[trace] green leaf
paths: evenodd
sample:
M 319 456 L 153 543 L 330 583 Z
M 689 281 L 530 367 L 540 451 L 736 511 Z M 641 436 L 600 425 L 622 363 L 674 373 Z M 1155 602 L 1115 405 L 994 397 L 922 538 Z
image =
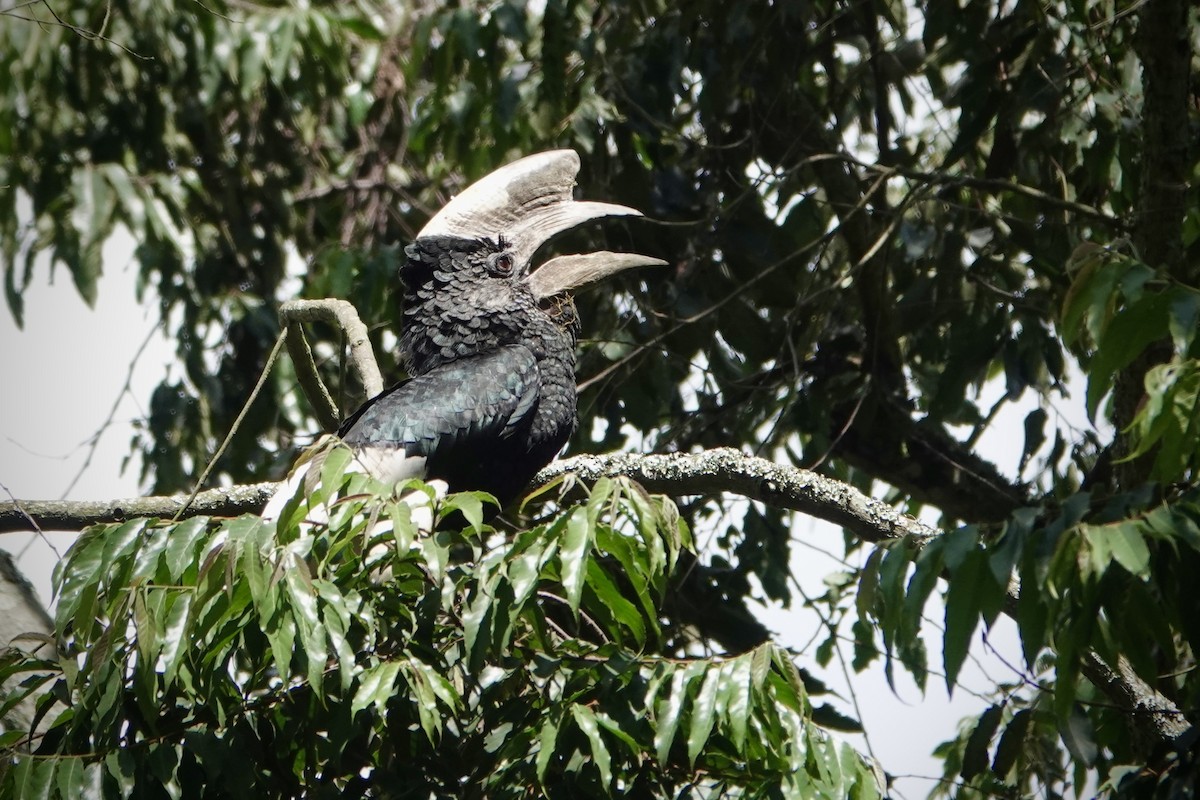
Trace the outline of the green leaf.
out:
M 861 619 L 868 619 L 875 605 L 877 592 L 879 586 L 880 568 L 885 549 L 880 547 L 875 547 L 871 552 L 864 566 L 860 572 L 859 585 L 855 598 L 856 611 Z
M 1094 419 L 1100 401 L 1109 391 L 1115 374 L 1129 364 L 1151 343 L 1166 336 L 1167 332 L 1171 298 L 1169 294 L 1145 294 L 1140 300 L 1119 312 L 1105 330 L 1099 342 L 1090 369 L 1086 400 L 1089 419 Z
M 883 611 L 880 621 L 885 642 L 890 656 L 901 626 L 904 592 L 904 581 L 910 561 L 910 554 L 902 542 L 893 542 L 884 547 L 885 553 L 879 568 L 878 592 L 882 601 Z
M 658 607 L 652 592 L 657 591 L 657 587 L 653 582 L 655 576 L 651 575 L 645 552 L 636 539 L 606 525 L 601 525 L 596 529 L 594 547 L 599 551 L 614 556 L 620 564 L 623 574 L 623 580 L 629 587 L 639 602 L 643 616 L 650 620 L 656 620 L 658 613 Z
M 40 798 L 49 798 L 57 760 L 26 757 L 17 757 L 12 768 L 11 778 L 14 792 L 9 796 L 23 800 L 36 800 Z
M 496 500 L 490 495 L 480 492 L 464 492 L 451 495 L 442 501 L 442 515 L 454 511 L 460 511 L 473 531 L 482 532 L 484 525 L 484 513 L 483 508 L 484 502 L 498 506 Z
M 976 551 L 979 540 L 978 530 L 973 525 L 967 525 L 949 532 L 942 537 L 944 544 L 942 555 L 945 567 L 953 573 Z
M 717 691 L 721 681 L 721 670 L 719 666 L 709 663 L 706 668 L 704 681 L 692 704 L 691 713 L 691 722 L 688 733 L 687 744 L 689 764 L 694 765 L 699 754 L 707 742 L 712 730 L 717 710 Z
M 965 556 L 961 565 L 951 576 L 946 596 L 945 619 L 945 630 L 943 640 L 943 660 L 947 692 L 952 695 L 959 671 L 969 650 L 980 615 L 984 594 L 981 583 L 989 579 L 986 555 L 982 551 L 976 550 Z
M 1182 357 L 1186 356 L 1200 326 L 1200 292 L 1186 287 L 1173 287 L 1169 294 L 1170 298 L 1170 310 L 1168 327 L 1178 355 Z
M 55 771 L 55 782 L 59 797 L 67 798 L 77 798 L 84 797 L 98 767 L 96 764 L 86 765 L 83 759 L 78 757 L 68 757 L 60 760 L 58 767 Z
M 139 659 L 139 666 L 144 669 L 148 663 L 152 667 L 158 649 L 159 639 L 155 617 L 147 606 L 147 594 L 149 590 L 142 586 L 134 586 L 130 589 L 133 600 L 133 618 L 136 634 L 136 642 Z
M 343 17 L 336 20 L 338 25 L 357 36 L 373 41 L 383 41 L 387 38 L 382 31 L 370 20 L 364 17 Z
M 428 535 L 421 536 L 419 540 L 420 550 L 430 574 L 431 581 L 435 583 L 441 583 L 447 569 L 449 556 L 449 545 L 450 541 L 444 532 L 436 532 Z
M 296 36 L 296 21 L 294 17 L 289 15 L 281 15 L 272 27 L 271 35 L 273 51 L 270 55 L 270 61 L 268 67 L 271 81 L 278 86 L 283 86 L 287 80 L 289 67 L 293 63 L 297 54 L 294 48 Z
M 63 636 L 70 624 L 75 630 L 77 635 L 87 637 L 92 627 L 97 582 L 105 576 L 100 567 L 103 561 L 105 535 L 117 526 L 97 526 L 86 530 L 72 546 L 63 560 L 55 568 L 53 580 L 58 598 L 56 613 L 56 631 Z
M 1140 526 L 1134 521 L 1125 521 L 1114 525 L 1097 527 L 1089 526 L 1085 528 L 1086 535 L 1094 540 L 1099 539 L 1106 540 L 1106 549 L 1119 564 L 1136 577 L 1146 580 L 1150 578 L 1150 552 L 1140 531 Z
M 311 492 L 311 504 L 316 505 L 326 502 L 341 485 L 344 476 L 353 459 L 353 454 L 347 446 L 332 446 L 325 450 L 320 460 L 320 487 L 316 490 Z
M 316 597 L 310 582 L 304 578 L 303 562 L 297 558 L 294 562 L 294 567 L 286 572 L 284 584 L 290 598 L 299 637 L 307 663 L 307 679 L 317 693 L 321 693 L 328 654 L 324 629 L 318 610 Z
M 640 756 L 643 752 L 642 744 L 615 720 L 610 716 L 602 711 L 593 711 L 594 717 L 601 728 L 627 746 L 629 754 Z
M 536 761 L 536 772 L 539 781 L 544 783 L 547 770 L 556 748 L 559 728 L 556 718 L 552 715 L 548 715 L 542 724 L 538 739 L 539 743 Z
M 735 749 L 739 754 L 744 752 L 747 730 L 751 714 L 752 665 L 753 653 L 746 653 L 735 659 L 726 679 L 733 689 L 726 709 L 731 729 L 731 738 Z
M 1157 446 L 1158 450 L 1151 477 L 1166 483 L 1176 482 L 1184 478 L 1188 470 L 1200 466 L 1200 361 L 1189 359 L 1184 361 L 1158 365 L 1147 371 L 1144 382 L 1147 397 L 1128 430 L 1132 433 L 1135 445 L 1131 452 L 1116 463 L 1121 463 L 1140 457 Z
M 999 779 L 1006 779 L 1025 751 L 1026 739 L 1030 726 L 1034 719 L 1032 709 L 1022 709 L 1015 714 L 1006 727 L 997 745 L 992 770 Z
M 1031 411 L 1024 420 L 1024 430 L 1025 434 L 1024 445 L 1017 472 L 1023 472 L 1030 459 L 1039 450 L 1046 440 L 1044 429 L 1048 418 L 1047 412 L 1039 407 Z
M 80 295 L 90 307 L 95 305 L 98 281 L 102 271 L 101 246 L 111 233 L 114 198 L 109 184 L 99 169 L 94 166 L 74 172 L 72 176 L 74 208 L 84 213 L 74 215 L 73 220 L 77 226 L 79 246 L 71 258 L 65 259 Z
M 1069 715 L 1065 721 L 1060 722 L 1059 732 L 1064 744 L 1074 760 L 1080 764 L 1091 766 L 1095 764 L 1100 751 L 1090 718 L 1079 704 L 1075 704 L 1071 708 Z
M 5 296 L 9 309 L 13 316 L 16 326 L 19 330 L 24 328 L 24 302 L 23 289 L 18 287 L 15 277 L 17 269 L 9 263 L 4 270 L 4 279 Z
M 657 704 L 657 709 L 654 742 L 657 759 L 662 766 L 668 764 L 669 755 L 680 721 L 690 683 L 703 668 L 701 662 L 693 662 L 685 666 L 675 666 L 671 676 L 670 687 L 665 697 L 660 697 Z
M 963 752 L 960 774 L 965 781 L 969 781 L 986 770 L 989 762 L 989 745 L 1002 719 L 1003 705 L 993 705 L 983 712 L 968 739 Z
M 398 557 L 403 558 L 407 556 L 418 533 L 417 528 L 412 519 L 412 507 L 406 502 L 393 501 L 388 503 L 388 513 L 392 523 L 392 533 Z
M 1078 269 L 1064 299 L 1060 327 L 1065 344 L 1071 345 L 1080 339 L 1084 329 L 1083 322 L 1087 323 L 1086 329 L 1094 340 L 1099 338 L 1108 320 L 1110 298 L 1116 286 L 1117 280 L 1126 268 L 1127 260 L 1117 256 L 1092 242 L 1086 242 L 1076 248 L 1067 267 Z
M 593 762 L 599 771 L 602 784 L 606 788 L 612 786 L 612 778 L 611 757 L 602 737 L 594 714 L 590 708 L 574 703 L 571 707 L 572 715 L 580 729 L 588 739 L 591 747 Z
M 437 745 L 442 735 L 443 717 L 442 710 L 438 709 L 437 699 L 439 698 L 453 710 L 457 705 L 457 697 L 448 682 L 425 663 L 410 657 L 403 665 L 403 671 L 407 678 L 421 723 L 421 728 L 432 745 Z
M 587 567 L 586 586 L 597 595 L 598 604 L 589 604 L 589 611 L 595 616 L 603 616 L 620 624 L 631 633 L 636 643 L 640 646 L 646 642 L 646 630 L 645 623 L 637 607 L 629 601 L 610 577 L 602 565 L 593 560 L 589 560 Z M 614 626 L 610 626 L 606 633 L 619 641 L 625 639 Z
M 560 547 L 559 556 L 562 567 L 562 582 L 572 614 L 578 613 L 589 562 L 588 556 L 592 542 L 592 533 L 595 523 L 584 508 L 575 508 L 567 519 L 566 530 Z
M 520 549 L 514 546 L 514 550 L 507 558 L 506 568 L 514 600 L 514 606 L 521 607 L 536 588 L 544 567 L 558 550 L 557 542 L 553 540 L 547 541 L 541 537 L 523 535 L 518 537 L 518 544 L 522 545 Z
M 190 646 L 193 642 L 187 632 L 187 624 L 194 595 L 189 591 L 178 591 L 173 593 L 161 639 L 161 649 L 159 654 L 163 667 L 163 681 L 168 688 L 173 682 L 181 664 L 181 656 L 185 644 Z
M 277 607 L 276 613 L 266 622 L 265 632 L 270 644 L 271 654 L 276 667 L 282 675 L 290 678 L 291 674 L 296 628 L 295 619 L 288 609 L 281 605 Z M 275 591 L 283 592 L 281 587 Z
M 194 569 L 197 545 L 207 532 L 209 517 L 195 517 L 175 524 L 170 532 L 165 553 L 167 566 L 174 581 L 179 582 L 187 569 Z
M 485 657 L 481 650 L 491 650 L 490 622 L 493 611 L 493 598 L 490 591 L 481 589 L 475 596 L 469 606 L 463 611 L 462 618 L 463 625 L 464 645 L 468 653 L 472 655 L 472 663 L 478 663 Z

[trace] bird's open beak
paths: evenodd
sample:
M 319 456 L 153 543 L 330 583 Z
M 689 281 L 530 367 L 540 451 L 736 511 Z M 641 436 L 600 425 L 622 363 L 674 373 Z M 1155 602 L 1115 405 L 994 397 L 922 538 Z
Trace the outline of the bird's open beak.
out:
M 637 254 L 601 251 L 592 253 L 560 256 L 548 260 L 530 275 L 529 283 L 534 296 L 540 300 L 588 286 L 626 269 L 642 266 L 664 266 L 668 263 L 661 259 Z
M 511 244 L 518 269 L 528 273 L 530 260 L 537 249 L 554 235 L 589 220 L 607 216 L 642 216 L 636 209 L 614 204 L 574 200 L 572 193 L 580 166 L 579 156 L 573 151 L 564 149 L 531 155 L 500 168 L 477 181 L 454 198 L 424 226 L 417 236 L 449 235 L 470 238 L 485 237 L 496 239 L 502 236 Z M 580 287 L 629 267 L 665 264 L 661 260 L 633 254 L 600 252 L 552 259 L 530 275 L 530 282 L 539 299 Z

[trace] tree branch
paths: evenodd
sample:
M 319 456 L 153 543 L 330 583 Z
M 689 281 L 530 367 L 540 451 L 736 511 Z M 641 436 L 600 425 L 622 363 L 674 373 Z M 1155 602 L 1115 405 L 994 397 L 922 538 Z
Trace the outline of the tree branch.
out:
M 383 392 L 383 381 L 370 342 L 367 329 L 352 304 L 344 300 L 327 298 L 318 300 L 295 300 L 284 303 L 280 309 L 280 317 L 289 327 L 289 352 L 292 356 L 302 388 L 322 417 L 322 424 L 326 425 L 325 415 L 331 413 L 337 418 L 337 410 L 318 375 L 307 344 L 299 327 L 299 323 L 322 321 L 336 325 L 347 336 L 350 364 L 359 378 L 368 399 Z M 302 344 L 293 341 L 294 335 Z
M 117 522 L 140 517 L 172 518 L 187 504 L 187 495 L 157 496 L 104 501 L 21 501 L 0 503 L 0 533 L 27 531 L 35 524 L 45 531 L 76 531 L 95 524 Z M 280 484 L 269 482 L 208 490 L 198 493 L 182 517 L 207 516 L 235 516 L 246 513 L 258 513 Z
M 1190 0 L 1163 0 L 1142 5 L 1133 44 L 1142 65 L 1144 103 L 1142 111 L 1141 178 L 1132 238 L 1141 261 L 1184 282 L 1196 279 L 1196 270 L 1183 259 L 1183 224 L 1187 209 L 1187 189 L 1193 163 L 1189 149 L 1194 134 L 1189 131 L 1189 103 L 1191 55 Z M 1128 488 L 1148 480 L 1158 452 L 1158 446 L 1134 459 L 1123 458 L 1133 450 L 1134 440 L 1128 429 L 1146 399 L 1144 380 L 1148 370 L 1171 359 L 1172 349 L 1169 339 L 1162 339 L 1144 348 L 1115 378 L 1113 397 L 1113 424 L 1117 431 L 1113 464 L 1117 484 Z
M 1119 656 L 1116 668 L 1112 667 L 1093 651 L 1083 653 L 1081 666 L 1084 676 L 1134 718 L 1131 728 L 1150 738 L 1150 751 L 1161 745 L 1177 742 L 1191 729 L 1191 725 L 1176 705 L 1140 678 L 1124 656 Z
M 774 507 L 795 510 L 846 528 L 864 540 L 876 543 L 909 535 L 925 540 L 937 535 L 939 531 L 903 514 L 887 504 L 869 497 L 848 484 L 802 469 L 743 454 L 733 448 L 720 448 L 691 454 L 646 455 L 619 453 L 603 455 L 581 455 L 554 462 L 537 474 L 535 481 L 540 486 L 571 473 L 589 483 L 601 477 L 625 476 L 634 479 L 649 491 L 673 496 L 730 493 L 763 502 Z
M 742 454 L 731 448 L 720 448 L 693 454 L 644 455 L 634 454 L 582 455 L 554 462 L 536 475 L 533 486 L 543 486 L 570 473 L 586 481 L 621 475 L 637 480 L 649 491 L 674 496 L 728 492 L 777 507 L 795 510 L 844 527 L 869 542 L 879 542 L 909 535 L 925 540 L 940 533 L 842 482 L 805 470 Z M 32 522 L 47 530 L 78 530 L 89 525 L 142 517 L 173 518 L 187 499 L 181 495 L 106 501 L 21 501 L 0 503 L 0 533 L 30 530 Z M 268 482 L 199 492 L 185 516 L 229 516 L 258 512 L 280 484 Z
M 300 323 L 293 322 L 286 325 L 286 341 L 289 354 L 301 389 L 312 405 L 316 417 L 324 432 L 337 431 L 341 418 L 340 410 L 318 373 L 313 355 Z
M 866 541 L 877 543 L 909 535 L 919 549 L 941 533 L 840 481 L 805 470 L 746 455 L 727 447 L 694 454 L 651 455 L 616 454 L 597 456 L 584 455 L 558 461 L 543 469 L 535 479 L 540 485 L 571 473 L 587 481 L 622 475 L 638 481 L 649 491 L 672 495 L 733 493 L 777 507 L 793 509 L 845 528 Z M 1094 653 L 1086 653 L 1081 664 L 1084 675 L 1130 715 L 1135 729 L 1158 745 L 1175 743 L 1191 726 L 1176 705 L 1145 682 L 1123 661 L 1114 669 Z M 1018 589 L 1014 583 L 1009 590 L 1010 607 L 1005 610 L 1011 616 L 1015 610 Z
M 626 476 L 642 484 L 648 491 L 676 496 L 731 493 L 777 507 L 799 511 L 842 527 L 867 541 L 877 543 L 910 536 L 919 548 L 941 533 L 847 484 L 807 470 L 779 464 L 726 447 L 691 454 L 644 455 L 634 454 L 582 455 L 554 462 L 537 474 L 533 484 L 540 487 L 571 475 L 588 482 L 604 477 Z M 184 497 L 147 497 L 111 502 L 52 502 L 24 501 L 0 503 L 0 533 L 28 529 L 31 521 L 45 529 L 78 529 L 90 524 L 118 521 L 138 516 L 173 517 L 185 503 Z M 1175 742 L 1190 726 L 1176 706 L 1122 665 L 1114 669 L 1095 656 L 1083 659 L 1084 675 L 1129 713 L 1139 731 L 1159 744 Z M 259 512 L 280 484 L 266 483 L 206 491 L 196 497 L 186 514 L 226 516 Z

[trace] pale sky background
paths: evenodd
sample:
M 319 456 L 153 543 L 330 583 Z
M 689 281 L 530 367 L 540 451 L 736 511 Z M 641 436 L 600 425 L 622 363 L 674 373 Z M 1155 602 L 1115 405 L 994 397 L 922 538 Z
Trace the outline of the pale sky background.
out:
M 151 392 L 173 363 L 173 345 L 154 329 L 158 305 L 152 296 L 140 306 L 134 298 L 136 266 L 130 262 L 131 240 L 122 231 L 105 247 L 105 269 L 94 310 L 83 303 L 65 270 L 57 270 L 51 281 L 43 264 L 26 295 L 25 329 L 18 331 L 7 308 L 0 309 L 0 463 L 0 497 L 24 499 L 112 499 L 139 495 L 139 464 L 135 458 L 121 473 L 121 464 L 129 454 L 135 421 L 144 417 Z M 924 697 L 898 667 L 896 695 L 886 684 L 881 663 L 851 678 L 872 751 L 890 774 L 911 776 L 896 783 L 896 795 L 911 800 L 928 794 L 941 765 L 929 756 L 936 745 L 953 735 L 961 718 L 981 711 L 987 703 L 973 694 L 1018 676 L 979 641 L 979 635 L 952 701 L 947 699 L 943 680 L 931 675 Z M 793 566 L 807 592 L 817 596 L 824 590 L 820 578 L 841 566 L 819 550 L 841 551 L 840 528 L 798 517 L 792 536 L 815 547 L 795 546 Z M 3 534 L 0 546 L 18 557 L 18 563 L 45 601 L 50 601 L 50 572 L 57 557 L 69 547 L 74 535 L 49 531 L 45 535 Z M 980 449 L 1010 474 L 1015 472 L 1023 442 L 1022 420 L 1036 401 L 1030 394 L 1002 412 L 1000 425 L 982 439 Z M 768 608 L 763 617 L 782 644 L 798 649 L 809 643 L 821 623 L 813 615 Z M 826 671 L 801 652 L 797 661 L 838 691 L 844 700 L 839 706 L 852 715 L 851 694 L 836 657 Z M 988 638 L 1010 664 L 1021 664 L 1014 625 L 1003 616 Z M 932 668 L 940 667 L 940 633 L 931 625 L 928 643 Z M 1087 426 L 1081 410 L 1059 407 L 1075 426 Z M 943 613 L 936 597 L 928 609 L 929 618 L 940 625 Z M 984 392 L 994 399 L 1003 389 L 997 385 Z M 856 747 L 866 750 L 862 737 L 851 737 Z M 1081 390 L 1073 403 L 1081 406 Z

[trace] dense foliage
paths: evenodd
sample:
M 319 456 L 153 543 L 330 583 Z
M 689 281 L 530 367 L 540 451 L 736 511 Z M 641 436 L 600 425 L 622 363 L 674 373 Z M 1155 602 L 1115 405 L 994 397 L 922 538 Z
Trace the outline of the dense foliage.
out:
M 583 155 L 582 194 L 638 206 L 658 223 L 603 226 L 610 247 L 664 256 L 673 268 L 583 297 L 582 417 L 572 450 L 686 450 L 726 444 L 825 472 L 914 510 L 935 508 L 949 533 L 928 544 L 846 545 L 852 566 L 817 600 L 831 634 L 811 656 L 819 666 L 849 636 L 856 670 L 905 668 L 923 685 L 930 669 L 922 638 L 924 599 L 943 590 L 947 606 L 939 670 L 953 684 L 977 629 L 1006 612 L 1018 621 L 1025 658 L 1023 678 L 996 687 L 995 704 L 943 747 L 950 794 L 1061 795 L 1086 783 L 1146 797 L 1194 787 L 1199 603 L 1189 583 L 1200 560 L 1200 192 L 1199 11 L 1187 2 L 753 2 L 317 2 L 300 5 L 130 1 L 53 4 L 57 22 L 38 4 L 6 11 L 0 40 L 0 188 L 0 248 L 9 308 L 20 319 L 22 294 L 47 256 L 92 298 L 104 241 L 117 224 L 133 231 L 143 283 L 178 342 L 182 366 L 157 391 L 137 442 L 150 490 L 188 489 L 246 400 L 278 332 L 276 304 L 297 294 L 349 298 L 372 327 L 375 350 L 386 353 L 400 317 L 392 291 L 401 245 L 453 190 L 519 154 L 566 145 Z M 715 788 L 756 743 L 745 733 L 775 696 L 797 721 L 809 712 L 783 657 L 769 647 L 684 664 L 679 619 L 618 580 L 601 603 L 593 582 L 556 573 L 566 540 L 582 535 L 611 557 L 630 541 L 581 508 L 567 504 L 547 521 L 520 515 L 504 546 L 492 551 L 477 524 L 455 538 L 446 598 L 427 590 L 431 567 L 420 550 L 397 549 L 396 575 L 413 574 L 413 597 L 435 596 L 422 635 L 487 641 L 437 627 L 520 561 L 521 547 L 546 556 L 531 574 L 597 622 L 607 642 L 553 637 L 542 624 L 558 612 L 505 597 L 500 605 L 531 660 L 471 662 L 467 647 L 382 656 L 367 644 L 412 616 L 343 619 L 342 555 L 305 551 L 307 568 L 263 586 L 229 582 L 223 648 L 271 698 L 270 662 L 306 688 L 268 706 L 282 781 L 327 774 L 320 736 L 366 742 L 362 762 L 386 771 L 391 754 L 368 745 L 394 718 L 418 752 L 478 730 L 481 698 L 513 689 L 521 707 L 493 713 L 548 713 L 508 738 L 517 790 L 565 774 L 610 790 L 654 762 L 656 787 L 675 786 L 700 758 Z M 167 659 L 181 594 L 131 585 L 135 574 L 168 584 L 205 563 L 155 546 L 158 526 L 90 534 L 62 572 L 74 638 L 131 655 L 95 686 L 118 686 L 124 664 Z M 687 620 L 698 647 L 732 642 L 711 608 L 742 613 L 747 596 L 789 600 L 787 513 L 753 504 L 731 521 L 721 498 L 691 498 L 678 507 L 688 528 L 715 530 L 691 575 L 710 605 Z M 316 429 L 283 368 L 253 406 L 212 479 L 239 482 L 277 476 Z M 155 736 L 157 702 L 183 685 L 179 672 L 131 670 L 123 699 L 74 695 L 81 716 L 43 748 L 92 753 L 84 736 Z M 975 445 L 1006 405 L 1034 395 L 1016 472 L 983 459 Z M 269 595 L 297 621 L 292 661 L 241 626 Z M 240 519 L 191 528 L 197 549 L 222 530 L 259 569 L 276 553 L 260 525 Z M 673 733 L 619 716 L 633 697 L 680 704 Z M 357 389 L 341 380 L 335 332 L 315 330 L 326 376 L 353 406 Z M 578 676 L 584 702 L 531 690 L 543 669 Z M 86 583 L 85 564 L 114 564 L 125 541 L 126 585 Z M 223 686 L 192 684 L 173 731 L 210 692 L 231 702 L 238 678 Z M 452 679 L 462 664 L 496 666 L 497 688 Z M 1073 430 L 1056 409 L 1081 404 L 1097 427 Z M 361 520 L 316 536 L 333 552 Z M 159 778 L 184 765 L 164 738 Z M 395 703 L 379 702 L 363 675 L 397 689 Z M 987 408 L 978 389 L 1000 379 L 1007 391 Z M 229 735 L 251 722 L 233 715 L 206 735 Z M 353 647 L 316 641 L 314 618 Z M 654 601 L 666 574 L 658 562 L 644 585 Z M 321 696 L 350 698 L 335 722 Z M 156 766 L 111 765 L 108 781 Z M 622 488 L 624 514 L 650 502 Z M 785 768 L 783 752 L 762 756 L 762 770 Z M 306 713 L 330 726 L 297 734 Z M 457 726 L 437 729 L 429 704 Z M 330 655 L 329 675 L 305 659 Z M 750 710 L 731 702 L 746 686 Z
M 40 748 L 78 755 L 74 758 L 21 760 L 6 776 L 9 796 L 77 795 L 95 783 L 112 797 L 140 793 L 191 796 L 458 796 L 485 797 L 675 795 L 684 790 L 722 795 L 740 788 L 797 797 L 879 797 L 875 776 L 857 754 L 810 725 L 810 704 L 791 657 L 768 643 L 736 657 L 670 658 L 657 613 L 688 531 L 671 502 L 623 482 L 602 481 L 565 513 L 505 536 L 484 523 L 481 497 L 454 494 L 438 506 L 440 514 L 460 513 L 467 525 L 430 535 L 413 526 L 413 493 L 422 498 L 423 484 L 391 490 L 357 473 L 343 474 L 351 453 L 343 447 L 324 457 L 319 481 L 278 526 L 254 516 L 169 524 L 144 520 L 90 529 L 60 567 L 56 632 L 67 647 L 58 663 L 32 665 L 49 671 L 28 683 L 29 692 L 54 683 L 48 698 L 74 698 Z M 306 525 L 310 505 L 329 508 L 330 525 Z

